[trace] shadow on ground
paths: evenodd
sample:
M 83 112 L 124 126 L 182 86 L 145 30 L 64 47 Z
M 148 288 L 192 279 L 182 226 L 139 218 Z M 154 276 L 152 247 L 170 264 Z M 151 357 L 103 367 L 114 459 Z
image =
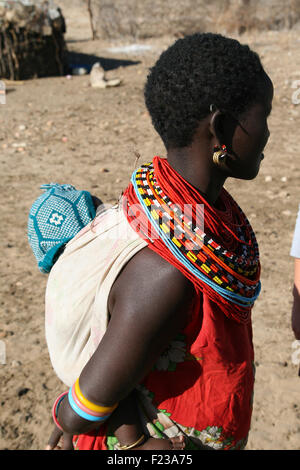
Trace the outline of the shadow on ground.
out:
M 99 62 L 105 71 L 116 69 L 122 66 L 124 67 L 127 66 L 136 65 L 140 63 L 139 61 L 120 59 L 106 58 L 82 53 L 78 53 L 73 51 L 67 51 L 67 62 L 68 72 L 71 73 L 73 69 L 81 67 L 85 68 L 89 72 L 95 63 Z

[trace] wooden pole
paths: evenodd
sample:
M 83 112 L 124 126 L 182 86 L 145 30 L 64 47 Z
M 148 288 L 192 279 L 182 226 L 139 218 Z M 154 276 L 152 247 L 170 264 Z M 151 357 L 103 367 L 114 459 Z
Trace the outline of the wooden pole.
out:
M 96 31 L 95 31 L 93 19 L 93 13 L 92 9 L 91 0 L 86 0 L 88 12 L 89 14 L 91 28 L 92 34 L 92 38 L 93 40 L 97 39 Z

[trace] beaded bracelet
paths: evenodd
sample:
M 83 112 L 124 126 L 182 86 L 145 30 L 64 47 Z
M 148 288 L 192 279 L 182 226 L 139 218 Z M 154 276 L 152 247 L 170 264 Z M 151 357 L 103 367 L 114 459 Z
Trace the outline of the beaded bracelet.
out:
M 62 431 L 64 431 L 63 430 L 58 421 L 57 416 L 59 407 L 61 403 L 65 397 L 68 393 L 67 391 L 58 396 L 53 405 L 52 410 L 52 414 L 53 420 L 56 426 Z

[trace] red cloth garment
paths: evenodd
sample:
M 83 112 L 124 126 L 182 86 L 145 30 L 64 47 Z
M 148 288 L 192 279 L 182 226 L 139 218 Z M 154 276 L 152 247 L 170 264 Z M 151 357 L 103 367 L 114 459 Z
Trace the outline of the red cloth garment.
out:
M 187 328 L 171 343 L 164 356 L 163 360 L 159 359 L 154 368 L 143 381 L 143 386 L 151 393 L 152 399 L 158 409 L 163 410 L 169 414 L 170 418 L 184 428 L 187 435 L 199 438 L 203 444 L 218 449 L 242 448 L 246 443 L 251 421 L 254 380 L 252 333 L 251 323 L 241 324 L 225 316 L 220 308 L 206 295 L 195 295 L 194 305 Z M 176 351 L 184 353 L 176 355 Z
M 152 370 L 137 388 L 150 403 L 173 424 L 189 438 L 187 449 L 205 446 L 215 449 L 241 449 L 246 445 L 251 420 L 254 379 L 254 354 L 252 340 L 251 307 L 238 306 L 223 298 L 213 289 L 193 277 L 168 249 L 160 239 L 149 240 L 149 247 L 173 264 L 191 279 L 195 287 L 195 293 L 192 307 L 188 314 L 188 324 L 171 343 L 166 350 L 157 360 Z M 243 280 L 245 285 L 258 282 L 260 269 L 254 235 L 247 220 L 233 199 L 223 189 L 220 199 L 223 210 L 217 210 L 208 205 L 197 191 L 170 168 L 167 162 L 156 157 L 153 162 L 157 180 L 174 203 L 205 203 L 205 230 L 226 249 L 240 262 L 230 269 L 239 276 L 242 271 L 240 285 Z M 76 449 L 103 449 L 112 448 L 108 443 L 109 432 L 101 428 L 99 432 L 79 436 Z M 128 204 L 132 205 L 138 202 L 132 183 L 124 193 Z M 167 431 L 168 426 L 159 421 L 159 430 Z M 243 274 L 253 268 L 253 275 L 248 277 Z M 143 230 L 139 232 L 141 236 L 145 236 L 145 222 Z M 128 221 L 132 221 L 133 215 L 128 214 Z
M 96 430 L 89 433 L 79 435 L 73 437 L 73 444 L 75 450 L 107 450 L 106 441 L 105 429 L 100 428 L 99 430 Z

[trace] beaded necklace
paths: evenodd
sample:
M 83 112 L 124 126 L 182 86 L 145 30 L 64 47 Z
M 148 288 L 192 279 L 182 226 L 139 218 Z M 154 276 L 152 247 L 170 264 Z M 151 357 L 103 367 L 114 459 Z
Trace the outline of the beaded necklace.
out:
M 130 224 L 136 219 L 138 210 L 139 225 L 134 227 L 142 237 L 147 239 L 151 248 L 183 272 L 193 283 L 197 291 L 206 292 L 216 303 L 221 304 L 223 310 L 226 315 L 240 322 L 249 322 L 251 309 L 260 292 L 260 268 L 258 247 L 254 233 L 242 210 L 223 188 L 220 197 L 226 211 L 217 210 L 208 204 L 198 191 L 180 176 L 169 164 L 166 159 L 155 157 L 151 163 L 143 165 L 133 173 L 130 184 L 123 196 L 123 207 Z M 225 247 L 218 241 L 220 232 L 225 232 L 227 241 Z M 228 249 L 229 243 L 234 251 Z

